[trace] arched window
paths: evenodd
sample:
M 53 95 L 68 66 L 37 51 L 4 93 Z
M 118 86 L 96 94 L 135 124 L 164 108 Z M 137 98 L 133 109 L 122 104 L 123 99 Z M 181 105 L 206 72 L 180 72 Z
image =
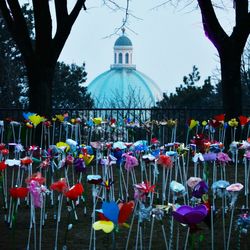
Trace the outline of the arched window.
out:
M 115 52 L 114 54 L 114 61 L 115 65 L 117 61 L 116 59 L 116 55 L 117 56 Z
M 119 53 L 119 64 L 122 64 L 122 53 Z
M 125 63 L 128 64 L 129 62 L 129 54 L 127 52 L 125 55 Z

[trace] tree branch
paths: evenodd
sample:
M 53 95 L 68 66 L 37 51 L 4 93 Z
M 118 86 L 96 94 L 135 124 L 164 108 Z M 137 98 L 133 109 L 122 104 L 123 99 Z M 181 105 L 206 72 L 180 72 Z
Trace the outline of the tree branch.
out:
M 211 0 L 197 0 L 200 8 L 202 17 L 203 25 L 205 33 L 207 36 L 218 50 L 219 52 L 223 46 L 224 42 L 229 38 L 228 36 L 221 26 L 218 20 L 213 7 Z
M 68 0 L 54 0 L 56 13 L 57 29 L 59 29 L 63 28 L 65 22 L 68 18 L 67 1 Z
M 85 1 L 87 0 L 77 0 L 77 1 L 70 14 L 67 19 L 62 21 L 59 23 L 58 24 L 57 30 L 55 36 L 53 40 L 53 54 L 54 52 L 53 58 L 54 56 L 53 60 L 56 62 L 60 54 L 69 35 L 72 27 L 80 12 L 82 8 L 85 10 L 86 10 Z M 58 1 L 54 2 L 58 5 L 61 4 L 60 1 Z M 62 23 L 64 25 L 61 27 Z
M 34 14 L 35 23 L 36 39 L 36 52 L 39 56 L 39 57 L 44 59 L 48 57 L 51 53 L 49 48 L 51 48 L 52 34 L 52 23 L 49 5 L 49 1 L 39 0 L 32 0 L 33 4 Z
M 24 57 L 25 62 L 28 63 L 28 61 L 32 60 L 33 54 L 32 44 L 30 39 L 28 30 L 27 25 L 20 6 L 18 0 L 7 0 L 11 13 L 8 14 L 12 15 L 12 17 L 13 23 L 11 31 L 14 39 L 18 46 Z M 0 1 L 5 3 L 6 6 L 6 1 L 2 0 Z
M 14 21 L 11 15 L 10 16 L 10 11 L 6 4 L 6 1 L 4 0 L 0 0 L 0 9 L 2 13 L 2 15 L 8 27 L 8 28 L 11 32 L 12 34 L 13 29 Z

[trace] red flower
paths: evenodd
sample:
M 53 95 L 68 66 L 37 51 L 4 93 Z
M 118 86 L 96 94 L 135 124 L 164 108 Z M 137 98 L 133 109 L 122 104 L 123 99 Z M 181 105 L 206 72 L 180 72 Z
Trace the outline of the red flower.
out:
M 224 122 L 225 118 L 225 114 L 220 114 L 215 116 L 214 115 L 214 119 L 219 122 Z
M 27 197 L 29 189 L 25 187 L 13 187 L 15 188 L 10 188 L 10 196 L 15 199 L 20 198 L 20 199 L 23 198 Z
M 5 148 L 1 150 L 2 155 L 8 155 L 9 154 L 9 150 Z
M 0 171 L 2 171 L 6 169 L 7 165 L 6 166 L 5 161 L 1 161 L 0 164 Z
M 151 139 L 151 144 L 159 144 L 159 143 L 158 139 L 154 137 L 154 138 Z
M 65 178 L 61 178 L 60 180 L 51 184 L 50 188 L 51 190 L 55 190 L 61 193 L 65 192 L 68 188 L 68 186 L 66 182 L 66 179 Z
M 28 165 L 34 161 L 29 157 L 25 156 L 27 157 L 25 157 L 21 159 L 19 160 L 21 160 L 21 164 L 24 165 Z
M 40 172 L 38 172 L 34 174 L 26 179 L 26 183 L 29 184 L 32 180 L 33 182 L 33 180 L 37 182 L 41 185 L 45 182 L 46 179 L 43 177 L 42 176 Z
M 244 126 L 248 123 L 249 119 L 248 117 L 244 116 L 239 116 L 239 119 L 241 126 Z
M 170 156 L 166 155 L 160 155 L 158 159 L 158 164 L 162 165 L 163 167 L 170 168 L 172 167 L 172 161 Z
M 5 148 L 5 144 L 3 143 L 1 143 L 0 146 L 0 150 L 3 150 Z
M 81 196 L 84 190 L 82 184 L 80 183 L 78 183 L 76 184 L 70 188 L 67 192 L 64 193 L 65 196 L 71 200 L 75 200 L 80 196 Z

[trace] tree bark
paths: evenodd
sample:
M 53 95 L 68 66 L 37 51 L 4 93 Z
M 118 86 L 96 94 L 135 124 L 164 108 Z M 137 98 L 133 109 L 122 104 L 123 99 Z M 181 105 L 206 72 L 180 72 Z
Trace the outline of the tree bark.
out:
M 226 116 L 226 120 L 231 120 L 229 119 L 236 118 L 242 114 L 242 98 L 241 75 L 241 54 L 238 49 L 233 46 L 227 46 L 227 48 L 219 52 L 220 56 L 221 72 L 222 90 L 223 89 L 222 93 L 223 107 Z
M 30 103 L 29 107 L 31 112 L 33 112 L 37 113 L 41 115 L 49 116 L 51 115 L 52 103 L 52 85 L 55 65 L 47 65 L 47 66 L 39 64 L 34 64 L 34 65 L 27 67 L 28 71 L 27 73 L 29 81 L 29 101 Z

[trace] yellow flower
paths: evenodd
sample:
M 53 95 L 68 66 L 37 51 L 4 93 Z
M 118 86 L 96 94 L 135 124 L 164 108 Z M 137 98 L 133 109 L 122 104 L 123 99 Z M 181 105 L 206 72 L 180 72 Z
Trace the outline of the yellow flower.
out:
M 57 119 L 61 122 L 65 121 L 64 120 L 64 116 L 60 114 L 59 115 L 55 115 Z
M 238 125 L 238 121 L 234 118 L 232 118 L 228 123 L 229 126 L 232 127 L 237 127 Z
M 70 147 L 67 143 L 63 142 L 58 142 L 56 145 L 57 147 L 64 151 L 65 149 L 66 153 L 70 148 Z
M 102 121 L 102 118 L 100 117 L 96 117 L 98 118 L 93 118 L 93 121 L 95 125 L 100 125 Z
M 34 127 L 35 127 L 39 124 L 44 121 L 45 121 L 47 120 L 43 117 L 42 117 L 39 115 L 34 114 L 34 115 L 29 116 L 29 120 L 33 123 Z
M 83 158 L 86 165 L 89 165 L 94 158 L 94 155 L 85 154 L 84 156 L 83 154 Z
M 190 121 L 189 130 L 190 128 L 190 130 L 197 126 L 198 125 L 198 121 L 197 121 L 193 119 Z
M 207 121 L 203 120 L 205 121 L 202 121 L 202 126 L 206 126 L 207 125 Z

